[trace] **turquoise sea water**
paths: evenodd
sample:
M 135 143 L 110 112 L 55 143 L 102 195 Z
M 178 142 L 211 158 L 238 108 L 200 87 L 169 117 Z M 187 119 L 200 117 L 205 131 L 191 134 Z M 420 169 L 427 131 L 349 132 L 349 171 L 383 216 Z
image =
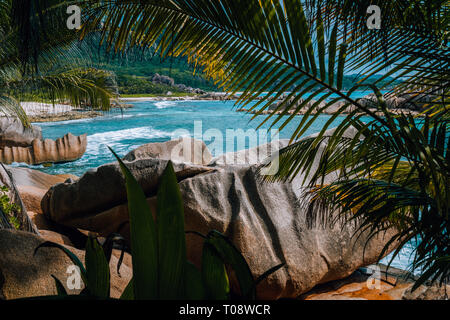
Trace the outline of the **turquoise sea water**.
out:
M 109 113 L 97 118 L 35 124 L 41 126 L 44 138 L 56 139 L 69 132 L 75 135 L 88 134 L 88 144 L 86 152 L 80 160 L 74 162 L 62 164 L 56 164 L 48 168 L 37 166 L 38 169 L 51 174 L 70 173 L 81 175 L 88 169 L 97 167 L 103 164 L 114 161 L 113 156 L 106 147 L 109 146 L 122 156 L 137 147 L 145 143 L 166 141 L 178 136 L 187 134 L 194 135 L 194 128 L 203 135 L 203 139 L 207 145 L 214 142 L 213 138 L 208 139 L 205 135 L 220 132 L 223 137 L 223 147 L 212 150 L 214 157 L 228 151 L 235 151 L 264 143 L 266 138 L 270 141 L 267 131 L 271 123 L 264 124 L 261 129 L 257 131 L 258 141 L 252 144 L 247 138 L 245 146 L 238 146 L 237 139 L 233 145 L 231 130 L 240 129 L 244 131 L 255 129 L 268 116 L 263 116 L 251 121 L 252 116 L 242 112 L 235 112 L 234 101 L 166 101 L 148 102 L 133 102 L 134 108 L 124 110 L 123 114 L 118 111 Z M 280 138 L 290 138 L 301 118 L 297 117 L 280 132 Z M 331 116 L 323 114 L 305 134 L 308 135 L 319 131 Z M 342 119 L 336 119 L 334 124 L 338 124 Z M 276 124 L 273 128 L 279 128 L 280 124 Z M 186 130 L 184 134 L 181 130 Z
M 227 135 L 227 131 L 241 129 L 245 131 L 256 127 L 268 116 L 263 116 L 251 121 L 252 116 L 235 110 L 233 101 L 165 101 L 155 102 L 147 101 L 145 102 L 133 102 L 134 107 L 123 112 L 110 112 L 99 118 L 35 124 L 42 127 L 44 138 L 56 139 L 69 132 L 75 135 L 88 134 L 88 144 L 86 152 L 82 158 L 77 161 L 63 164 L 56 164 L 51 167 L 35 166 L 26 166 L 51 174 L 71 173 L 79 176 L 88 170 L 110 162 L 114 161 L 112 154 L 106 147 L 109 146 L 122 156 L 137 147 L 146 143 L 167 141 L 173 138 L 187 133 L 194 134 L 194 124 L 201 134 L 212 132 L 220 132 L 223 136 L 223 148 L 213 149 L 213 155 L 217 156 L 228 151 L 235 151 L 253 146 L 248 139 L 244 145 L 238 146 L 237 142 L 233 144 L 234 136 Z M 408 267 L 412 246 L 407 246 L 392 265 L 396 267 L 404 269 Z M 290 138 L 302 116 L 298 116 L 280 132 L 280 138 Z M 307 135 L 318 132 L 329 119 L 329 115 L 321 115 L 314 124 L 304 135 Z M 267 136 L 268 123 L 266 123 L 258 133 L 258 139 L 257 144 L 262 144 Z M 202 137 L 207 145 L 213 141 L 204 136 Z M 333 123 L 337 125 L 344 117 L 340 117 Z M 183 134 L 180 130 L 188 130 Z M 279 124 L 273 127 L 279 128 Z M 383 262 L 388 262 L 385 258 Z

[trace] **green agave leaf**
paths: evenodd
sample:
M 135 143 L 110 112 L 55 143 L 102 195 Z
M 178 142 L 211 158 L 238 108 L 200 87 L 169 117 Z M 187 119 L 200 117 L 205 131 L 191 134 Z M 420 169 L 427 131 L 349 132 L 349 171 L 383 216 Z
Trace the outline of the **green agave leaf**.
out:
M 316 29 L 317 37 L 318 55 L 319 59 L 320 75 L 321 80 L 324 81 L 326 80 L 326 76 L 325 55 L 325 41 L 324 28 L 322 16 L 320 10 L 317 10 L 317 16 Z
M 110 293 L 110 274 L 109 265 L 106 257 L 102 247 L 95 238 L 89 237 L 87 243 L 86 247 L 85 262 L 87 274 L 87 278 L 88 282 L 87 287 L 90 294 L 91 295 L 101 298 L 108 298 Z
M 231 242 L 229 239 L 219 232 L 214 230 L 209 233 L 206 242 L 212 245 L 217 252 L 224 263 L 230 265 L 234 271 L 238 280 L 242 296 L 247 299 L 255 299 L 255 292 L 253 284 L 254 280 L 252 274 L 248 265 L 245 259 L 242 255 Z
M 189 300 L 205 300 L 205 289 L 202 278 L 202 273 L 191 263 L 187 260 L 185 270 L 185 298 Z
M 53 275 L 51 275 L 55 281 L 55 284 L 57 291 L 58 296 L 66 296 L 68 295 L 64 286 L 63 285 L 57 277 Z
M 202 257 L 202 275 L 203 283 L 205 287 L 206 295 L 208 299 L 217 300 L 228 300 L 230 291 L 229 281 L 225 266 L 220 255 L 215 248 L 215 246 L 210 243 L 208 238 L 204 243 Z
M 254 287 L 256 288 L 257 285 L 269 276 L 274 273 L 280 269 L 285 266 L 285 263 L 281 263 L 283 264 L 280 264 L 271 268 L 258 277 L 254 282 Z
M 120 298 L 120 300 L 134 300 L 134 292 L 133 277 L 129 282 L 125 289 L 124 290 Z
M 125 177 L 128 201 L 128 209 L 130 221 L 131 246 L 134 284 L 134 297 L 137 299 L 156 299 L 158 296 L 158 256 L 157 235 L 155 223 L 144 193 L 142 189 L 130 171 L 123 162 L 111 148 L 109 148 L 119 162 L 122 171 Z
M 184 293 L 184 274 L 186 262 L 186 249 L 184 225 L 184 215 L 183 202 L 174 169 L 171 161 L 169 161 L 161 179 L 157 194 L 157 219 L 159 254 L 159 297 L 162 299 L 174 299 L 181 298 Z
M 48 241 L 46 241 L 42 243 L 35 249 L 34 256 L 40 248 L 51 247 L 57 248 L 63 251 L 71 260 L 75 265 L 79 267 L 81 275 L 83 282 L 87 285 L 88 281 L 87 280 L 87 274 L 86 270 L 84 266 L 77 256 L 65 247 L 59 244 Z
M 347 43 L 342 43 L 340 46 L 338 62 L 337 78 L 336 83 L 337 89 L 340 90 L 342 89 L 344 75 L 345 59 L 346 61 L 347 51 Z

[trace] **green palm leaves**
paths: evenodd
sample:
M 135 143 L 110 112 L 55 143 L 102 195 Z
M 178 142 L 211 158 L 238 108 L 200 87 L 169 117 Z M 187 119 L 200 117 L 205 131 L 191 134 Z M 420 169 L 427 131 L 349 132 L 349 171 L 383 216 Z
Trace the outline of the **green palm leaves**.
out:
M 116 96 L 116 85 L 113 74 L 91 67 L 85 60 L 80 59 L 82 44 L 76 43 L 78 36 L 76 32 L 68 30 L 65 24 L 66 18 L 66 6 L 59 1 L 36 1 L 20 0 L 18 1 L 3 1 L 0 7 L 0 16 L 4 17 L 0 23 L 0 104 L 1 110 L 5 115 L 18 117 L 25 125 L 29 125 L 26 115 L 20 106 L 20 100 L 24 98 L 55 103 L 68 100 L 74 107 L 83 107 L 87 105 L 94 109 L 108 110 L 110 106 L 110 100 Z
M 338 31 L 338 24 L 333 24 L 332 38 L 327 42 L 322 18 L 317 21 L 317 35 L 308 23 L 308 18 L 300 0 L 281 1 L 91 1 L 85 8 L 86 24 L 83 30 L 84 34 L 101 27 L 104 41 L 115 50 L 122 50 L 129 46 L 156 47 L 161 55 L 188 56 L 190 61 L 202 69 L 227 91 L 231 93 L 242 92 L 238 103 L 244 106 L 266 91 L 275 94 L 269 99 L 262 100 L 250 109 L 264 111 L 287 91 L 293 91 L 283 99 L 280 111 L 289 110 L 294 106 L 300 109 L 308 103 L 300 100 L 300 92 L 313 90 L 311 99 L 329 90 L 352 102 L 357 103 L 335 89 L 341 87 L 343 70 L 346 54 L 346 43 Z M 315 37 L 319 39 L 319 45 L 317 50 L 314 41 Z
M 86 21 L 82 34 L 86 35 L 93 30 L 101 30 L 103 40 L 112 50 L 121 51 L 130 46 L 148 47 L 153 45 L 163 57 L 185 55 L 229 93 L 242 92 L 237 103 L 259 115 L 278 102 L 261 124 L 271 121 L 281 129 L 294 120 L 298 124 L 291 140 L 296 142 L 280 152 L 280 170 L 274 179 L 290 179 L 302 173 L 315 196 L 313 203 L 323 202 L 323 208 L 341 209 L 364 220 L 363 224 L 378 232 L 394 226 L 400 230 L 395 240 L 420 238 L 414 266 L 424 266 L 427 273 L 442 279 L 449 276 L 448 258 L 449 229 L 448 210 L 449 145 L 448 138 L 448 111 L 450 82 L 448 40 L 448 3 L 444 1 L 372 1 L 316 0 L 251 1 L 243 0 L 204 1 L 200 0 L 142 1 L 89 1 L 84 10 Z M 399 96 L 404 100 L 400 106 L 415 105 L 418 110 L 429 114 L 425 121 L 402 115 L 394 116 L 384 98 Z M 341 102 L 316 137 L 299 141 L 309 127 L 334 103 Z M 368 5 L 378 5 L 382 12 L 382 30 L 368 30 L 366 26 Z M 347 93 L 341 91 L 344 71 L 365 74 Z M 355 91 L 368 88 L 374 92 L 375 98 L 370 104 L 351 97 Z M 379 89 L 389 89 L 397 78 L 403 82 L 383 97 Z M 340 115 L 346 117 L 334 131 L 326 131 Z M 337 181 L 324 183 L 330 173 L 337 173 Z M 300 110 L 304 114 L 301 119 L 295 116 Z M 264 98 L 254 101 L 264 93 Z M 384 71 L 383 77 L 375 76 Z

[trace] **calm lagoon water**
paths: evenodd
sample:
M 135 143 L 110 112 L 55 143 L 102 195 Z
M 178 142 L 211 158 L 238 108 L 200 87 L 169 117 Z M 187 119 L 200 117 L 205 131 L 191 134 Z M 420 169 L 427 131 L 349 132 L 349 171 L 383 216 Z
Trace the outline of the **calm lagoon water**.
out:
M 113 156 L 107 148 L 109 146 L 122 156 L 137 147 L 146 143 L 167 141 L 173 138 L 187 133 L 194 134 L 194 123 L 198 122 L 196 127 L 203 135 L 210 129 L 216 129 L 222 133 L 227 142 L 222 149 L 213 150 L 213 157 L 228 151 L 235 151 L 250 147 L 248 138 L 244 146 L 238 146 L 237 142 L 233 144 L 234 137 L 226 134 L 228 130 L 241 129 L 245 131 L 252 128 L 256 128 L 267 116 L 261 116 L 251 121 L 252 116 L 241 112 L 235 112 L 234 101 L 143 101 L 141 102 L 133 102 L 134 107 L 120 112 L 111 112 L 97 118 L 69 121 L 42 123 L 36 124 L 42 127 L 44 138 L 56 139 L 69 132 L 75 135 L 88 134 L 88 144 L 86 152 L 82 158 L 77 161 L 63 164 L 56 164 L 51 167 L 35 166 L 26 166 L 51 174 L 71 173 L 79 176 L 88 170 L 113 161 Z M 392 266 L 404 269 L 409 265 L 409 256 L 413 247 L 408 245 L 394 262 Z M 314 125 L 304 134 L 307 135 L 318 132 L 329 119 L 330 115 L 320 115 Z M 280 138 L 290 138 L 301 118 L 300 115 L 280 132 Z M 270 122 L 263 125 L 258 134 L 258 145 L 265 142 Z M 340 117 L 333 123 L 337 125 L 344 118 Z M 204 138 L 205 144 L 210 144 L 214 140 L 209 140 Z M 179 131 L 180 129 L 188 130 L 183 134 Z M 386 257 L 382 262 L 388 263 Z M 200 131 L 198 125 L 201 121 L 201 127 Z M 280 124 L 273 126 L 277 129 Z M 229 150 L 230 146 L 235 150 Z

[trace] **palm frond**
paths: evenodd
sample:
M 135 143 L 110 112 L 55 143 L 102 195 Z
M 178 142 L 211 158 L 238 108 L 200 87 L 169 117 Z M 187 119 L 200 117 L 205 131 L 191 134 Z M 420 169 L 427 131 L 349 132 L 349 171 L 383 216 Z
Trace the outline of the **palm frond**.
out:
M 280 151 L 278 174 L 267 179 L 291 179 L 301 173 L 315 196 L 316 204 L 323 200 L 324 206 L 349 212 L 363 220 L 362 226 L 378 232 L 394 226 L 400 230 L 394 238 L 402 243 L 416 237 L 420 238 L 416 253 L 414 267 L 421 265 L 433 274 L 442 277 L 448 277 L 447 259 L 449 230 L 448 209 L 449 161 L 448 122 L 449 82 L 448 19 L 448 3 L 442 0 L 413 1 L 287 0 L 279 1 L 263 0 L 259 1 L 235 0 L 213 1 L 191 0 L 149 0 L 139 1 L 112 0 L 82 2 L 85 24 L 80 34 L 85 37 L 93 31 L 101 31 L 103 43 L 116 53 L 135 46 L 145 48 L 154 47 L 161 56 L 185 56 L 230 94 L 241 92 L 237 103 L 242 107 L 248 105 L 256 117 L 268 109 L 272 112 L 260 125 L 269 121 L 283 129 L 288 123 L 299 119 L 291 139 L 292 145 Z M 386 101 L 395 95 L 405 100 L 401 106 L 416 105 L 426 116 L 423 121 L 402 114 L 396 115 L 389 109 Z M 338 102 L 343 102 L 315 137 L 299 140 L 322 113 Z M 366 26 L 366 9 L 370 4 L 380 6 L 382 13 L 382 30 L 368 30 Z M 347 93 L 341 91 L 344 72 L 359 72 L 364 74 Z M 351 98 L 361 88 L 373 90 L 374 96 L 372 102 Z M 385 96 L 379 89 L 391 87 L 394 81 L 389 78 L 405 80 Z M 345 114 L 344 120 L 334 131 L 327 131 L 338 117 Z M 294 115 L 301 110 L 305 113 L 300 119 Z M 254 103 L 265 92 L 269 93 Z
M 1 112 L 5 115 L 11 117 L 17 117 L 22 123 L 25 127 L 29 127 L 30 125 L 28 118 L 25 112 L 21 106 L 19 101 L 13 97 L 5 94 L 0 94 L 0 112 Z
M 1 95 L 0 107 L 3 112 L 10 116 L 17 116 L 26 126 L 30 125 L 19 103 L 20 99 L 25 96 L 57 102 L 66 101 L 77 107 L 87 107 L 95 109 L 108 110 L 111 104 L 110 100 L 117 96 L 117 87 L 115 77 L 112 73 L 97 69 L 92 67 L 89 61 L 82 57 L 87 44 L 79 42 L 77 33 L 66 28 L 66 10 L 68 3 L 59 1 L 37 1 L 20 0 L 16 1 L 4 1 L 0 7 L 0 15 L 6 18 L 0 22 L 0 29 L 5 32 L 0 34 L 0 97 Z

